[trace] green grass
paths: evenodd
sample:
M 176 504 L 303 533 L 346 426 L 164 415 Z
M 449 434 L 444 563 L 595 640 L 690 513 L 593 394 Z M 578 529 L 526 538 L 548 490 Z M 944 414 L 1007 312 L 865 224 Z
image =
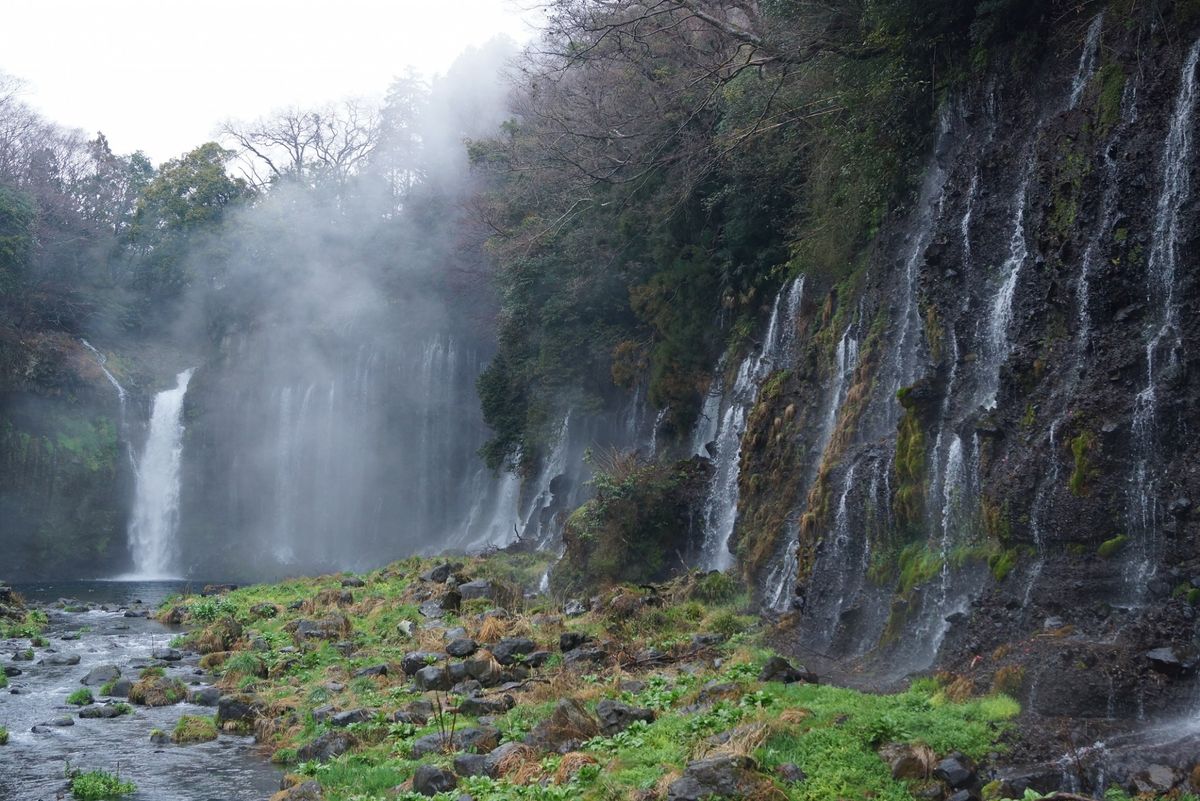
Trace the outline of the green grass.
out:
M 79 801 L 101 801 L 105 799 L 113 799 L 136 792 L 136 787 L 132 782 L 124 781 L 118 775 L 99 770 L 82 773 L 77 773 L 71 776 L 70 787 L 72 795 Z
M 69 704 L 77 706 L 86 706 L 94 703 L 94 697 L 91 691 L 87 688 L 80 688 L 69 694 L 66 701 Z
M 1128 535 L 1121 534 L 1105 541 L 1097 548 L 1097 554 L 1101 557 L 1107 559 L 1121 551 L 1128 543 L 1130 539 Z
M 6 745 L 9 740 L 9 732 L 6 727 L 0 725 L 0 745 Z
M 7 688 L 8 684 L 8 680 L 6 675 L 0 672 L 0 689 Z
M 218 730 L 212 717 L 183 715 L 177 723 L 171 735 L 173 742 L 181 744 L 206 742 L 218 739 Z

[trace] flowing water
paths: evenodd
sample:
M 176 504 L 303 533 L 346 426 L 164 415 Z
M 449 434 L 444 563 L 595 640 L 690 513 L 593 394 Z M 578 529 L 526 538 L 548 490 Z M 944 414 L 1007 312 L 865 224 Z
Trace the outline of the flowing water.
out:
M 1146 271 L 1148 304 L 1151 322 L 1147 331 L 1145 381 L 1135 400 L 1132 423 L 1134 459 L 1133 480 L 1127 514 L 1127 525 L 1134 544 L 1134 558 L 1128 561 L 1125 576 L 1127 592 L 1134 601 L 1142 596 L 1147 581 L 1153 577 L 1161 548 L 1157 471 L 1159 424 L 1159 389 L 1164 376 L 1176 368 L 1182 344 L 1177 293 L 1178 249 L 1183 236 L 1181 216 L 1191 196 L 1190 171 L 1195 132 L 1193 127 L 1197 98 L 1196 74 L 1200 51 L 1199 40 L 1192 45 L 1185 60 L 1161 161 L 1161 183 Z
M 135 497 L 129 531 L 129 543 L 132 553 L 134 569 L 130 578 L 144 580 L 169 579 L 178 573 L 176 536 L 179 524 L 181 479 L 180 472 L 183 443 L 183 403 L 194 369 L 189 369 L 177 374 L 175 387 L 157 394 L 153 400 L 147 441 L 138 463 Z
M 117 772 L 139 788 L 129 801 L 261 801 L 278 789 L 280 774 L 254 747 L 252 738 L 222 734 L 216 742 L 185 746 L 152 744 L 149 739 L 152 728 L 170 731 L 182 714 L 211 715 L 214 709 L 187 704 L 157 708 L 135 707 L 133 714 L 110 719 L 80 719 L 64 699 L 81 685 L 80 681 L 94 666 L 117 665 L 123 676 L 135 678 L 142 667 L 156 664 L 150 652 L 166 646 L 176 632 L 144 617 L 125 617 L 123 609 L 132 608 L 140 615 L 181 586 L 171 582 L 73 582 L 15 586 L 27 599 L 48 603 L 64 596 L 96 606 L 87 612 L 72 613 L 51 609 L 47 648 L 35 648 L 34 662 L 9 662 L 11 654 L 30 645 L 27 640 L 0 641 L 5 666 L 17 666 L 23 673 L 10 679 L 10 688 L 0 691 L 0 723 L 10 730 L 10 743 L 0 747 L 0 797 L 6 801 L 47 801 L 65 796 L 64 767 Z M 193 658 L 166 664 L 167 673 L 192 686 L 204 683 Z M 80 663 L 72 666 L 52 666 L 39 663 L 50 654 L 79 656 Z M 74 722 L 68 726 L 48 725 L 60 717 Z M 99 698 L 97 686 L 90 689 Z
M 733 557 L 728 548 L 728 542 L 734 530 L 737 512 L 742 437 L 745 433 L 748 414 L 755 404 L 762 384 L 781 360 L 790 355 L 795 340 L 796 320 L 803 298 L 804 280 L 802 276 L 789 282 L 775 298 L 761 350 L 746 357 L 739 366 L 734 383 L 725 397 L 719 398 L 719 405 L 723 410 L 715 433 L 714 474 L 702 510 L 703 540 L 700 567 L 711 570 L 726 570 L 733 564 Z M 711 406 L 707 399 L 693 440 L 698 450 L 703 449 Z

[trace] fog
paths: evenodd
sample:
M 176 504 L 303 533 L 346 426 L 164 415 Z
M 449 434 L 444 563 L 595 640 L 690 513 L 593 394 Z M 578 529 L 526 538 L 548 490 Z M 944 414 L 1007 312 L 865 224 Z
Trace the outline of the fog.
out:
M 177 535 L 178 572 L 190 575 L 263 575 L 337 568 L 361 568 L 416 551 L 487 546 L 511 539 L 518 517 L 515 479 L 485 469 L 476 452 L 488 436 L 478 408 L 474 382 L 490 356 L 491 287 L 464 203 L 471 183 L 465 142 L 494 132 L 506 116 L 504 66 L 515 50 L 510 40 L 498 40 L 463 54 L 446 74 L 425 85 L 413 75 L 398 80 L 379 109 L 361 101 L 334 102 L 324 109 L 282 109 L 252 121 L 230 120 L 225 144 L 240 151 L 230 168 L 260 185 L 258 198 L 226 222 L 217 241 L 198 246 L 189 270 L 195 277 L 175 334 L 200 361 L 185 403 L 182 504 Z M 354 160 L 336 158 L 356 146 Z

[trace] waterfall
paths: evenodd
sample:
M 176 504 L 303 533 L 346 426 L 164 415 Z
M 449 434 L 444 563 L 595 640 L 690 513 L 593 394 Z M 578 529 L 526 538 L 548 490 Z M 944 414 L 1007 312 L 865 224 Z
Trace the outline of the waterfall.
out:
M 107 368 L 107 357 L 93 346 L 88 340 L 80 338 L 80 343 L 93 354 L 96 363 L 117 394 L 119 405 L 119 413 L 118 432 L 120 439 L 124 441 L 126 454 L 131 468 L 136 476 L 137 470 L 137 465 L 132 446 L 127 435 L 127 392 L 112 373 Z
M 151 580 L 172 578 L 177 573 L 175 537 L 179 521 L 180 473 L 184 428 L 182 416 L 184 398 L 194 369 L 187 369 L 177 375 L 175 387 L 158 393 L 153 400 L 147 441 L 139 462 L 132 519 L 129 528 L 129 541 L 135 569 L 130 579 Z
M 1127 590 L 1140 599 L 1145 584 L 1155 573 L 1160 548 L 1156 466 L 1158 427 L 1158 386 L 1164 371 L 1160 365 L 1159 350 L 1166 347 L 1166 365 L 1169 371 L 1177 364 L 1182 343 L 1178 322 L 1179 306 L 1176 296 L 1176 276 L 1181 229 L 1181 213 L 1191 194 L 1189 175 L 1194 132 L 1192 126 L 1197 101 L 1196 72 L 1200 49 L 1200 39 L 1192 45 L 1185 61 L 1180 80 L 1180 85 L 1162 155 L 1161 170 L 1162 176 L 1147 267 L 1147 301 L 1153 317 L 1145 346 L 1146 364 L 1145 383 L 1135 399 L 1132 423 L 1134 459 L 1134 480 L 1127 514 L 1129 531 L 1135 542 L 1137 556 L 1127 564 L 1126 576 Z
M 996 408 L 1001 368 L 1011 349 L 1009 329 L 1012 317 L 1012 308 L 1020 272 L 1028 256 L 1026 217 L 1029 188 L 1036 162 L 1034 148 L 1037 138 L 1036 133 L 1025 157 L 1026 161 L 1013 203 L 1013 212 L 1008 255 L 1000 270 L 1004 278 L 992 301 L 987 320 L 987 328 L 980 368 L 983 374 L 981 381 L 981 403 L 988 410 Z
M 1095 71 L 1098 58 L 1099 46 L 1103 25 L 1104 14 L 1102 10 L 1093 20 L 1088 29 L 1069 97 L 1069 108 L 1074 109 L 1080 101 L 1088 83 Z
M 739 493 L 738 481 L 740 472 L 741 445 L 749 412 L 757 400 L 759 390 L 781 355 L 789 355 L 795 340 L 796 319 L 803 299 L 804 278 L 802 276 L 788 283 L 775 298 L 761 350 L 746 357 L 739 366 L 735 381 L 726 398 L 717 398 L 724 409 L 715 433 L 714 474 L 702 510 L 702 521 L 704 536 L 700 564 L 703 569 L 724 570 L 732 566 L 732 556 L 728 550 L 728 543 L 735 526 Z M 702 417 L 692 441 L 703 452 L 706 442 L 701 442 L 707 419 Z M 705 414 L 710 412 L 711 389 L 705 404 Z M 782 322 L 780 316 L 781 304 L 784 310 Z

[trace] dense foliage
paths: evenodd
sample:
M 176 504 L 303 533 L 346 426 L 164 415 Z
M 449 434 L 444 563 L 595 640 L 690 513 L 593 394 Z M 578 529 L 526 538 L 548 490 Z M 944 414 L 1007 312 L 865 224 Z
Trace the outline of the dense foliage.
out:
M 647 379 L 651 403 L 670 410 L 667 426 L 683 431 L 691 424 L 718 353 L 744 347 L 778 286 L 800 271 L 829 286 L 854 268 L 884 217 L 904 203 L 945 87 L 985 65 L 992 46 L 1016 35 L 1032 45 L 1048 5 L 1019 0 L 725 3 L 678 0 L 647 5 L 619 0 L 555 0 L 545 37 L 525 54 L 513 118 L 498 137 L 472 145 L 476 166 L 491 177 L 491 189 L 477 209 L 491 230 L 501 296 L 500 351 L 479 385 L 484 411 L 496 434 L 484 452 L 492 466 L 535 458 L 569 402 L 603 406 L 617 397 L 616 389 Z

